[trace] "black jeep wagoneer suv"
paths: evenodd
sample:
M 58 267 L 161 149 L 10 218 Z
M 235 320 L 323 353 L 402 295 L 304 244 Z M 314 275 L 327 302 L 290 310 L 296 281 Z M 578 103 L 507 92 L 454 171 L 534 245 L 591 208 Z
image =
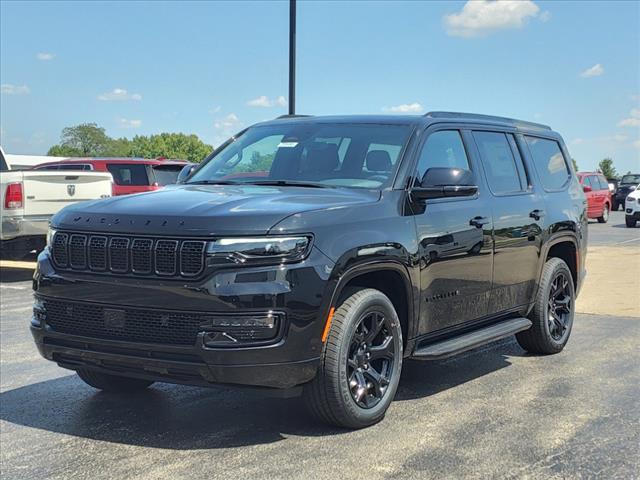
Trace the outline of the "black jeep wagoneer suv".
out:
M 147 388 L 153 381 L 206 385 L 219 383 L 301 390 L 312 412 L 325 421 L 350 428 L 366 427 L 382 419 L 396 392 L 404 358 L 440 359 L 513 334 L 525 350 L 542 355 L 560 352 L 570 336 L 577 294 L 584 275 L 587 229 L 584 194 L 573 171 L 562 137 L 544 125 L 482 115 L 435 112 L 420 116 L 284 117 L 252 126 L 226 142 L 176 186 L 153 192 L 68 206 L 53 218 L 47 248 L 40 254 L 34 279 L 35 301 L 31 330 L 42 356 L 78 373 L 88 385 L 108 391 L 129 391 Z

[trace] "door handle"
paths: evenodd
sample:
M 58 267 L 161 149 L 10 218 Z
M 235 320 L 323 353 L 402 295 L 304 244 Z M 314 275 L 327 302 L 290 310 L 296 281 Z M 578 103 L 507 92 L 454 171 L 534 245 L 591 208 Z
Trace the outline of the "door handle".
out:
M 540 220 L 545 214 L 544 210 L 536 209 L 529 213 L 529 217 L 534 219 L 536 220 Z
M 477 228 L 482 228 L 483 225 L 488 224 L 490 220 L 487 217 L 477 216 L 468 221 L 471 226 L 475 226 Z

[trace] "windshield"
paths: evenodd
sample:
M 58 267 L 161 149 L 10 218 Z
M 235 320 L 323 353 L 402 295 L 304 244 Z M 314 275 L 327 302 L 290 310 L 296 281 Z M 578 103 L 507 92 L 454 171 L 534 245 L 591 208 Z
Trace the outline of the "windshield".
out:
M 176 183 L 178 176 L 184 165 L 155 165 L 153 169 L 155 176 L 156 181 L 159 186 L 163 186 L 172 184 Z
M 629 175 L 624 175 L 619 183 L 624 184 L 636 184 L 640 183 L 640 174 L 633 174 Z
M 192 176 L 187 183 L 244 183 L 313 184 L 317 186 L 337 186 L 374 189 L 385 187 L 391 182 L 402 151 L 411 131 L 410 125 L 302 123 L 281 123 L 250 128 L 234 141 L 216 151 Z

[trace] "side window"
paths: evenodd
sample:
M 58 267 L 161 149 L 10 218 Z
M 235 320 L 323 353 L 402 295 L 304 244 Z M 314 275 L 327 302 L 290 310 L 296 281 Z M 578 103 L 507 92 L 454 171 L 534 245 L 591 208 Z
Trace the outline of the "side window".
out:
M 112 174 L 114 181 L 117 185 L 130 186 L 145 186 L 150 184 L 146 165 L 142 164 L 108 164 L 107 167 L 108 171 Z
M 428 137 L 422 148 L 418 162 L 417 173 L 418 182 L 422 179 L 425 173 L 429 168 L 440 167 L 458 168 L 470 170 L 469 164 L 462 139 L 458 130 L 443 130 L 434 132 Z
M 602 176 L 598 176 L 598 178 L 600 185 L 600 190 L 609 190 L 608 183 L 606 179 Z
M 556 141 L 529 136 L 525 136 L 525 138 L 535 166 L 544 188 L 550 190 L 555 190 L 560 189 L 567 183 L 570 176 L 570 171 L 559 145 Z
M 588 186 L 594 188 L 593 184 L 592 186 L 591 178 L 593 177 L 589 176 L 586 176 L 583 181 L 583 185 L 586 186 Z
M 478 131 L 473 133 L 476 142 L 478 147 L 490 189 L 495 194 L 501 194 L 518 192 L 526 190 L 526 178 L 520 178 L 524 173 L 524 169 L 520 158 L 518 158 L 520 168 L 519 169 L 511 146 L 506 133 L 493 132 L 482 132 Z

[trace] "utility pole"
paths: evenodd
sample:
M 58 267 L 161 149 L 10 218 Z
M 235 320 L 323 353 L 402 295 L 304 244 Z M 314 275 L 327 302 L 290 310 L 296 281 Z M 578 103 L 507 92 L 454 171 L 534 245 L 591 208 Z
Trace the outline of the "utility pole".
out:
M 290 0 L 289 5 L 289 84 L 288 107 L 288 115 L 295 115 L 295 66 L 296 58 L 296 0 Z

